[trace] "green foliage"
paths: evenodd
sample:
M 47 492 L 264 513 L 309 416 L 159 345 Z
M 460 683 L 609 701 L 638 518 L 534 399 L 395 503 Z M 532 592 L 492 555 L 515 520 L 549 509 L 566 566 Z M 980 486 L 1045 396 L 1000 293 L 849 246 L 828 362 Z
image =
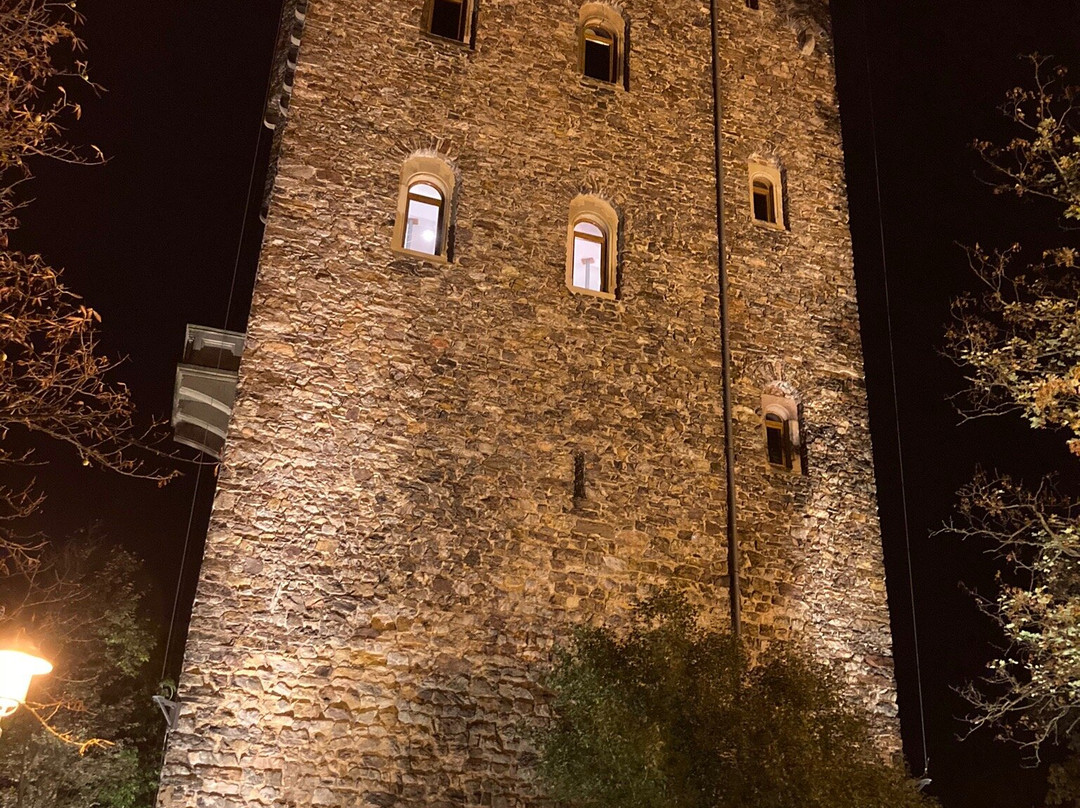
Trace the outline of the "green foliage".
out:
M 60 548 L 40 547 L 28 569 L 9 566 L 0 581 L 0 628 L 17 625 L 30 629 L 56 667 L 51 675 L 35 680 L 26 706 L 5 721 L 0 746 L 0 804 L 6 808 L 152 808 L 165 723 L 150 700 L 156 691 L 155 671 L 151 663 L 157 645 L 154 627 L 145 614 L 145 585 L 140 563 L 126 551 L 92 538 L 81 538 Z
M 1053 764 L 1049 768 L 1049 789 L 1045 804 L 1050 808 L 1080 808 L 1080 732 L 1072 734 L 1067 745 L 1068 755 L 1063 761 Z
M 931 805 L 896 767 L 884 764 L 869 737 L 867 724 L 843 700 L 836 680 L 789 650 L 772 652 L 753 665 L 732 635 L 699 628 L 697 613 L 678 592 L 665 591 L 637 605 L 624 632 L 603 628 L 580 628 L 570 648 L 561 652 L 546 683 L 555 695 L 555 718 L 539 736 L 541 780 L 558 802 L 577 808 L 888 808 Z

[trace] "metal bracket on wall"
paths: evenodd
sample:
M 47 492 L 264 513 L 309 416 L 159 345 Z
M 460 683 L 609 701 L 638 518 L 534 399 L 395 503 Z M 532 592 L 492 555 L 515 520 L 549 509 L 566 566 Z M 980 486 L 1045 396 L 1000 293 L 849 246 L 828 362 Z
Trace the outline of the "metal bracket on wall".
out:
M 158 706 L 164 716 L 167 723 L 167 729 L 171 731 L 176 728 L 180 704 L 178 702 L 161 695 L 154 695 L 152 698 L 153 702 Z

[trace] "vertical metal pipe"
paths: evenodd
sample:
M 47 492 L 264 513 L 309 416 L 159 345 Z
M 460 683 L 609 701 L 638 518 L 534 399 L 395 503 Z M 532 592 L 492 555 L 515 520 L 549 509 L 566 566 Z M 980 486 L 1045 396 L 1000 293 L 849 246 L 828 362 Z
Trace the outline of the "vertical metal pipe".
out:
M 724 223 L 724 174 L 721 87 L 721 65 L 719 55 L 720 36 L 718 0 L 710 0 L 713 83 L 716 197 L 716 220 L 718 243 L 718 269 L 722 362 L 722 398 L 725 450 L 726 488 L 726 528 L 728 545 L 729 595 L 732 632 L 736 638 L 741 638 L 741 597 L 739 579 L 740 557 L 738 543 L 735 476 L 735 461 L 731 393 L 731 363 L 728 286 L 725 252 Z

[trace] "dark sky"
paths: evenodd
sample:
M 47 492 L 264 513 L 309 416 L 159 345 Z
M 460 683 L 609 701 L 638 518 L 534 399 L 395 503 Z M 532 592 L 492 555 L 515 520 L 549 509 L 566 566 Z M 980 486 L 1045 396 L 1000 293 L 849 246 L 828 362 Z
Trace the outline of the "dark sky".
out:
M 948 517 L 955 493 L 978 463 L 1032 477 L 1051 467 L 1068 468 L 1062 441 L 1006 419 L 961 426 L 945 396 L 959 389 L 959 373 L 938 355 L 950 298 L 972 284 L 958 243 L 1007 244 L 1017 240 L 1056 238 L 1038 209 L 993 197 L 974 177 L 979 163 L 966 145 L 974 138 L 1005 134 L 996 108 L 1006 91 L 1028 75 L 1017 54 L 1036 50 L 1057 55 L 1080 77 L 1080 0 L 877 0 L 833 0 L 851 211 L 906 751 L 913 768 L 921 771 L 922 759 L 897 450 L 872 149 L 867 56 L 873 91 L 899 407 L 932 786 L 947 808 L 1027 808 L 1040 804 L 1046 780 L 1042 770 L 1021 769 L 1019 753 L 982 735 L 960 743 L 962 703 L 949 689 L 980 673 L 996 638 L 958 582 L 991 592 L 993 565 L 981 548 L 927 535 Z M 85 114 L 72 138 L 98 145 L 111 159 L 105 167 L 40 166 L 16 246 L 43 253 L 103 316 L 102 341 L 108 353 L 129 358 L 119 375 L 133 388 L 141 412 L 167 418 L 186 322 L 223 326 L 233 287 L 230 327 L 243 329 L 257 252 L 259 169 L 241 243 L 256 143 L 267 147 L 262 108 L 279 0 L 149 2 L 145 0 L 81 0 L 92 75 L 108 92 L 84 99 Z M 82 468 L 70 453 L 54 451 L 38 479 L 52 493 L 38 524 L 57 537 L 99 520 L 108 534 L 142 554 L 159 585 L 162 614 L 171 608 L 191 512 L 191 545 L 181 597 L 181 637 L 190 603 L 212 493 L 212 478 L 204 472 L 192 512 L 196 470 L 163 489 Z M 170 669 L 177 669 L 181 644 L 174 641 Z

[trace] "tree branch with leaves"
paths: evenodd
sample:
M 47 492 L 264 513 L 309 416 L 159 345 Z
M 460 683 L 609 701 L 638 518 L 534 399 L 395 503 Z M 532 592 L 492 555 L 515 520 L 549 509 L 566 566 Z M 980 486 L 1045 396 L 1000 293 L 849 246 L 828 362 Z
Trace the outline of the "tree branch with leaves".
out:
M 977 597 L 980 608 L 1000 626 L 1006 645 L 989 663 L 987 677 L 962 689 L 974 710 L 969 719 L 973 728 L 994 726 L 1001 737 L 1020 743 L 1038 760 L 1044 745 L 1059 743 L 1080 728 L 1080 506 L 1075 485 L 1066 489 L 1049 477 L 1033 489 L 1004 476 L 981 473 L 961 491 L 957 515 L 942 531 L 979 542 L 1000 559 L 1002 568 L 995 597 Z M 1072 455 L 1080 456 L 1080 280 L 1077 249 L 1067 242 L 1047 245 L 1015 244 L 1003 249 L 969 248 L 967 257 L 978 288 L 954 301 L 945 352 L 962 369 L 967 386 L 955 400 L 965 419 L 1016 413 L 1032 427 L 1058 433 Z M 1068 233 L 1080 218 L 1080 135 L 1076 87 L 1069 84 L 1066 68 L 1033 54 L 1031 85 L 1011 90 L 1001 111 L 1018 133 L 1003 145 L 977 140 L 973 146 L 993 172 L 992 187 L 996 193 L 1034 200 Z

